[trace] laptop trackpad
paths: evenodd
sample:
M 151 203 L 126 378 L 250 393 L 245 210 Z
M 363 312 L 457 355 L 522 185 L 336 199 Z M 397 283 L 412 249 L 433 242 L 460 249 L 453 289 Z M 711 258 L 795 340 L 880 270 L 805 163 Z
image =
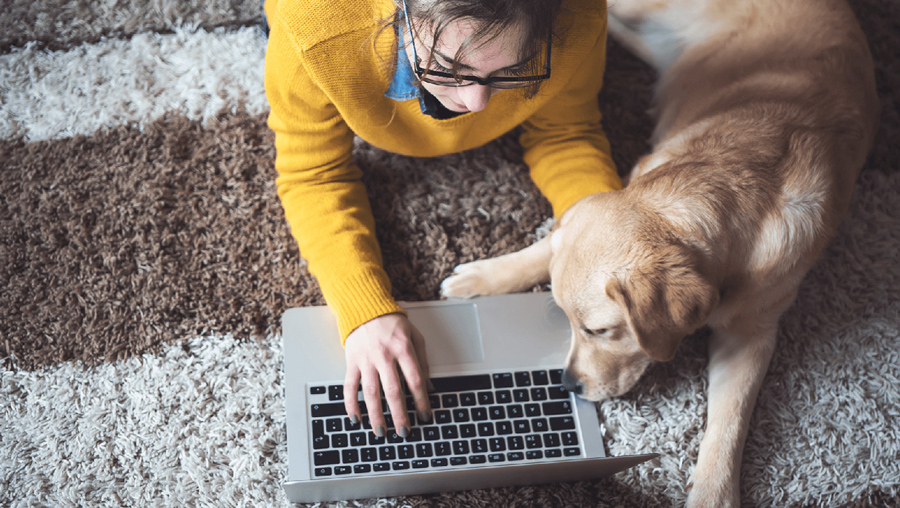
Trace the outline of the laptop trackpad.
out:
M 484 358 L 484 353 L 477 309 L 475 303 L 463 303 L 428 307 L 420 307 L 408 309 L 409 319 L 425 337 L 427 357 L 429 365 L 450 365 L 482 362 Z

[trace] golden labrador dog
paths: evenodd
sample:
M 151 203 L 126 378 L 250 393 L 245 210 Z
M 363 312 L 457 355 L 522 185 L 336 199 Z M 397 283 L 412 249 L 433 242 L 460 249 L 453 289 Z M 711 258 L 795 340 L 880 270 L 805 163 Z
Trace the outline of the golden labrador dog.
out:
M 739 474 L 749 419 L 775 346 L 778 320 L 794 299 L 800 282 L 838 227 L 851 202 L 854 184 L 872 143 L 878 115 L 873 65 L 863 32 L 844 0 L 612 0 L 609 9 L 609 31 L 618 40 L 659 72 L 655 101 L 656 124 L 652 152 L 637 163 L 624 190 L 588 196 L 565 213 L 550 236 L 519 252 L 462 265 L 442 285 L 443 296 L 460 297 L 521 291 L 549 278 L 556 301 L 567 314 L 573 331 L 564 379 L 568 388 L 590 401 L 616 397 L 631 389 L 651 362 L 672 360 L 682 339 L 704 325 L 710 326 L 708 423 L 688 489 L 687 506 L 721 507 L 740 506 Z

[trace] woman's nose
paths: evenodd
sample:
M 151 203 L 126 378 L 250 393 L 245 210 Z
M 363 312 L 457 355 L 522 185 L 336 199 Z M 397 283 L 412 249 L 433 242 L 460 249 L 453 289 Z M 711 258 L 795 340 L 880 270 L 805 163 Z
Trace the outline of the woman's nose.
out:
M 493 93 L 493 89 L 489 86 L 485 86 L 477 84 L 458 88 L 460 98 L 468 110 L 472 112 L 480 111 L 484 109 Z

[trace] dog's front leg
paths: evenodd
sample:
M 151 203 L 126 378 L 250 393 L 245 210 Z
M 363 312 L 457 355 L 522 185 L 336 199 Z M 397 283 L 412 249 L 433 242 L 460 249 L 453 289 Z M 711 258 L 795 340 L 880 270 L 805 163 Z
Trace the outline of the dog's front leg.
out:
M 489 259 L 462 264 L 455 268 L 453 274 L 441 283 L 441 296 L 469 298 L 480 295 L 491 295 L 523 291 L 535 285 L 549 280 L 549 267 L 551 256 L 550 235 L 523 250 Z
M 762 316 L 743 317 L 731 321 L 727 327 L 714 329 L 710 342 L 708 423 L 701 445 L 697 464 L 691 480 L 687 504 L 688 508 L 711 507 L 709 508 L 740 507 L 740 473 L 743 449 L 749 422 L 759 390 L 771 359 L 776 339 L 778 313 L 773 316 Z

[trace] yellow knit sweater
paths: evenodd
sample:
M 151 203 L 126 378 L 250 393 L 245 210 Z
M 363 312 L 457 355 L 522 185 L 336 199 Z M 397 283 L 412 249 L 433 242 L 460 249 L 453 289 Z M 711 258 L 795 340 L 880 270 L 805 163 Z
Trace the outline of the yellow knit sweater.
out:
M 395 9 L 393 0 L 266 0 L 266 12 L 270 30 L 265 66 L 265 86 L 271 109 L 268 123 L 275 133 L 278 194 L 301 252 L 337 319 L 342 340 L 357 326 L 377 316 L 402 310 L 394 301 L 374 233 L 374 221 L 359 170 L 352 156 L 354 134 L 381 149 L 409 156 L 431 157 L 470 149 L 485 144 L 521 124 L 524 128 L 520 140 L 534 182 L 551 203 L 556 217 L 585 195 L 619 189 L 622 184 L 614 168 L 607 140 L 601 129 L 597 100 L 605 63 L 606 17 L 605 0 L 565 0 L 556 25 L 562 28 L 563 41 L 553 47 L 552 74 L 535 97 L 527 99 L 521 90 L 506 90 L 491 98 L 485 110 L 440 121 L 422 113 L 417 99 L 399 102 L 383 96 L 393 76 L 390 64 L 396 51 L 396 36 L 390 28 L 372 36 Z

